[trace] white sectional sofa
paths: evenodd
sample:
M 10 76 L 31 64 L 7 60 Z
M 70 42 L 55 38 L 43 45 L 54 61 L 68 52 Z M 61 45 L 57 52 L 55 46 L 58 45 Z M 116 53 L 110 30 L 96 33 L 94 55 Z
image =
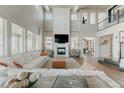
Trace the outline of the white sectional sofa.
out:
M 0 66 L 0 84 L 5 81 L 10 77 L 15 75 L 17 72 L 22 71 L 29 71 L 36 72 L 40 70 L 42 66 L 46 64 L 49 59 L 49 57 L 47 56 L 40 56 L 40 51 L 37 51 L 33 52 L 25 53 L 17 55 L 14 56 L 1 59 L 0 60 L 1 61 L 8 64 L 10 66 L 6 67 Z M 22 65 L 24 67 L 19 69 L 17 68 L 16 67 L 13 63 L 12 63 L 13 61 L 17 62 L 17 63 Z
M 45 69 L 41 68 L 42 66 L 46 64 L 49 59 L 49 57 L 47 56 L 40 56 L 40 51 L 35 51 L 37 52 L 31 52 L 22 54 L 7 58 L 3 59 L 2 60 L 8 64 L 9 64 L 10 67 L 4 68 L 3 71 L 0 71 L 0 74 L 2 74 L 3 76 L 0 75 L 0 84 L 1 83 L 5 81 L 9 78 L 17 74 L 18 72 L 23 71 L 31 72 L 35 72 L 41 75 L 42 76 L 59 76 L 57 75 L 68 76 L 74 75 L 79 76 L 97 76 L 104 81 L 109 85 L 114 88 L 116 87 L 116 88 L 120 87 L 120 85 L 107 76 L 103 71 L 96 71 L 91 69 L 89 70 L 80 68 L 78 69 Z M 14 64 L 13 65 L 12 61 L 15 61 L 23 66 L 23 68 L 21 69 L 16 68 Z
M 85 71 L 81 69 L 31 69 L 33 70 L 29 69 L 25 70 L 26 69 L 18 69 L 12 68 L 8 70 L 7 69 L 7 73 L 9 77 L 11 77 L 19 72 L 25 71 L 29 72 L 33 72 L 37 73 L 41 76 L 46 77 L 51 77 L 60 75 L 61 76 L 95 76 L 101 79 L 102 80 L 112 88 L 120 88 L 121 86 L 113 80 L 106 75 L 103 71 Z M 45 85 L 47 85 L 47 82 L 45 82 Z M 48 84 L 49 86 L 49 83 Z
M 12 62 L 14 61 L 23 66 L 23 69 L 33 69 L 40 68 L 48 61 L 49 57 L 47 56 L 40 56 L 40 51 L 37 51 L 33 52 L 25 53 L 14 56 L 7 58 L 1 59 L 1 60 L 9 65 L 9 68 L 16 68 L 16 67 Z

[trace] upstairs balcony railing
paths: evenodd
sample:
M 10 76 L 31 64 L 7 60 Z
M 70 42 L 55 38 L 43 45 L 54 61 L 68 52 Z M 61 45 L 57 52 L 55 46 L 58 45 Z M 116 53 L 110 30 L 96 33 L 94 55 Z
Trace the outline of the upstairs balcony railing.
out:
M 98 23 L 98 31 L 100 31 L 107 28 L 122 22 L 124 22 L 124 9 L 120 9 L 122 10 L 118 10 L 117 12 L 110 16 L 106 18 L 99 22 Z

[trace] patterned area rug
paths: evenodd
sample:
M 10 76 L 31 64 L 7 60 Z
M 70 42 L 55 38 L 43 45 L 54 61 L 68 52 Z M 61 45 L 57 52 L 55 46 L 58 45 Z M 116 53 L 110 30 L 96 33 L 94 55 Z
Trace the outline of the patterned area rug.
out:
M 96 76 L 75 76 L 71 75 L 73 76 L 41 76 L 37 82 L 31 87 L 36 88 L 109 88 L 112 87 L 103 80 Z
M 66 61 L 66 65 L 65 69 L 71 69 L 76 68 L 80 68 L 82 66 L 73 58 L 64 58 Z M 52 63 L 54 59 L 55 58 L 50 58 L 49 61 L 41 68 L 45 68 L 52 69 Z

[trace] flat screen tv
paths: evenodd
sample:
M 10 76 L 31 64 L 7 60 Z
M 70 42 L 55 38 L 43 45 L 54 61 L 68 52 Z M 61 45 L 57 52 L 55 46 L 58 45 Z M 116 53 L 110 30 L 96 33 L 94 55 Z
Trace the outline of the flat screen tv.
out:
M 68 39 L 68 35 L 64 34 L 56 34 L 55 37 L 55 42 L 58 43 L 67 43 L 69 38 Z

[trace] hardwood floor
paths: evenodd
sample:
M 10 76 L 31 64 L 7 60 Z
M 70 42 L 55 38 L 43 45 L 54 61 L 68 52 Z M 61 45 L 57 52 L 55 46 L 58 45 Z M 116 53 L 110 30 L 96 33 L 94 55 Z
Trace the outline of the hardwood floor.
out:
M 107 75 L 108 76 L 119 84 L 120 84 L 123 89 L 124 87 L 124 72 L 119 70 L 118 68 L 109 64 L 98 63 L 98 62 L 97 58 L 90 56 L 85 56 L 84 59 L 85 62 L 87 62 L 93 66 L 94 66 L 99 70 L 104 71 Z M 81 63 L 81 58 L 74 58 L 80 63 Z
M 84 61 L 84 58 L 82 57 L 78 58 L 80 57 L 74 57 L 74 58 L 78 63 L 82 65 Z

